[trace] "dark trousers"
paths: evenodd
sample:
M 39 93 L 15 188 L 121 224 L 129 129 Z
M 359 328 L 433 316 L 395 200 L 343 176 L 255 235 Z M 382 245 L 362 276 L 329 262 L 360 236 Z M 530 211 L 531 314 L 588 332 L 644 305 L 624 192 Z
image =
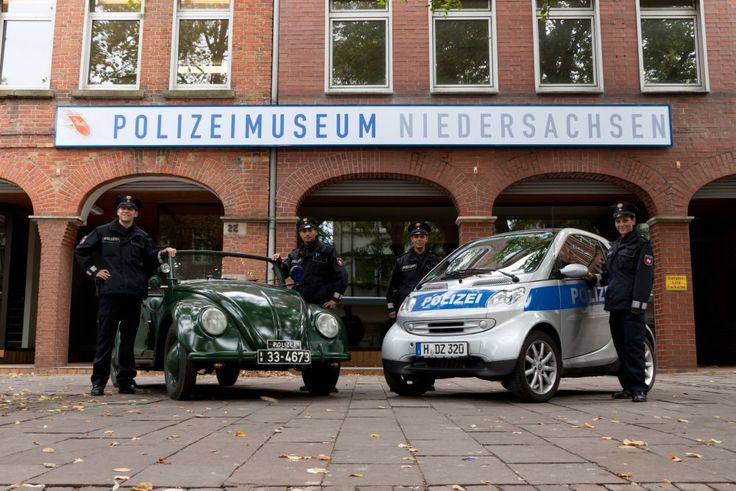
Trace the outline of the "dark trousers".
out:
M 645 382 L 645 375 L 646 365 L 644 345 L 646 333 L 645 320 L 644 314 L 634 314 L 627 310 L 611 310 L 609 319 L 611 334 L 620 364 L 618 375 L 619 381 L 623 389 L 633 392 L 647 392 L 648 388 Z
M 139 296 L 115 295 L 100 295 L 99 300 L 99 315 L 98 338 L 91 379 L 92 384 L 105 386 L 110 376 L 112 352 L 117 332 L 120 331 L 120 341 L 118 355 L 118 369 L 116 375 L 117 380 L 120 385 L 124 385 L 132 383 L 137 373 L 135 369 L 134 354 L 134 344 L 140 318 L 140 312 L 142 301 Z

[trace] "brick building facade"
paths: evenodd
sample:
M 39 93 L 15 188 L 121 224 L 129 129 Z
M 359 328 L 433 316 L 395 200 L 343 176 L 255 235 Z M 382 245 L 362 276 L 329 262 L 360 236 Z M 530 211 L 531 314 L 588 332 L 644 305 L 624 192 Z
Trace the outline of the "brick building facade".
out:
M 220 223 L 222 248 L 262 254 L 289 250 L 297 239 L 293 224 L 298 215 L 313 214 L 335 223 L 375 223 L 388 214 L 396 225 L 420 216 L 438 225 L 445 249 L 498 230 L 515 219 L 557 226 L 561 218 L 545 218 L 547 211 L 603 223 L 607 205 L 622 199 L 638 202 L 648 223 L 655 252 L 655 319 L 660 369 L 694 369 L 698 363 L 736 362 L 736 325 L 725 315 L 727 274 L 736 266 L 727 246 L 734 237 L 732 212 L 736 207 L 736 119 L 733 51 L 736 43 L 729 21 L 736 15 L 736 1 L 586 1 L 558 2 L 548 18 L 538 18 L 533 0 L 470 1 L 466 13 L 433 16 L 421 1 L 392 2 L 385 9 L 368 1 L 313 0 L 273 2 L 232 0 L 228 82 L 211 87 L 182 88 L 172 70 L 176 9 L 171 2 L 147 2 L 142 16 L 139 73 L 135 87 L 90 87 L 85 26 L 90 17 L 81 2 L 55 2 L 50 80 L 48 88 L 0 88 L 1 203 L 7 215 L 31 224 L 19 258 L 30 257 L 22 277 L 4 281 L 20 282 L 24 315 L 19 328 L 8 325 L 8 299 L 3 310 L 2 361 L 20 360 L 30 351 L 38 368 L 61 366 L 75 359 L 75 344 L 89 343 L 89 334 L 77 333 L 93 323 L 80 306 L 90 299 L 72 261 L 74 244 L 86 229 L 110 219 L 113 198 L 121 189 L 141 195 L 145 201 L 140 223 L 160 239 L 166 221 L 189 213 Z M 255 147 L 55 148 L 55 113 L 64 106 L 263 105 L 293 105 L 670 105 L 673 146 L 373 146 Z M 673 8 L 675 21 L 693 28 L 696 82 L 652 84 L 643 73 L 642 25 L 660 18 L 663 3 Z M 480 84 L 450 83 L 435 68 L 446 61 L 438 49 L 443 21 L 474 21 L 473 29 L 487 29 L 490 41 Z M 571 18 L 592 31 L 592 47 L 580 48 L 594 60 L 580 80 L 546 83 L 543 27 L 561 28 Z M 350 80 L 337 60 L 344 55 L 343 30 L 353 25 L 373 30 L 379 42 L 363 49 L 384 45 L 383 75 L 368 82 Z M 381 294 L 352 294 L 367 320 L 380 324 Z M 393 249 L 402 245 L 402 226 L 390 232 Z M 685 277 L 685 289 L 672 287 L 668 280 Z M 10 343 L 12 332 L 22 333 L 22 341 Z M 716 358 L 707 355 L 714 345 L 720 350 Z M 376 353 L 375 342 L 364 350 Z

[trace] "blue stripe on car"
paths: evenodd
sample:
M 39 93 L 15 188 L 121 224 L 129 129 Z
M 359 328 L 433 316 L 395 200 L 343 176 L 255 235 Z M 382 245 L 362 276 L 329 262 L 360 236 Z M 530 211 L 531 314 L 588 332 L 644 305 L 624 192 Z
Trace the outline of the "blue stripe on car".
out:
M 524 308 L 525 311 L 537 311 L 580 308 L 596 305 L 603 304 L 605 297 L 605 288 L 593 287 L 584 282 L 578 282 L 574 283 L 570 283 L 559 286 L 554 285 L 536 288 L 531 289 Z

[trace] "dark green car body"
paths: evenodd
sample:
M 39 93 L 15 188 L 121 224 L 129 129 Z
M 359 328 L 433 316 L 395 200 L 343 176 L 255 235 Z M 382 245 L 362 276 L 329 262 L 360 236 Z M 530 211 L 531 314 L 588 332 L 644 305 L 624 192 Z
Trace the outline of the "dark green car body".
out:
M 164 370 L 168 394 L 175 399 L 187 398 L 192 392 L 198 373 L 215 373 L 221 386 L 235 384 L 241 370 L 281 370 L 296 369 L 301 371 L 307 390 L 313 394 L 327 394 L 333 391 L 339 375 L 340 363 L 350 359 L 345 328 L 334 312 L 305 302 L 299 294 L 286 286 L 278 264 L 269 258 L 245 254 L 198 250 L 194 251 L 180 251 L 162 267 L 163 272 L 152 279 L 149 297 L 144 301 L 135 346 L 136 367 L 145 370 Z

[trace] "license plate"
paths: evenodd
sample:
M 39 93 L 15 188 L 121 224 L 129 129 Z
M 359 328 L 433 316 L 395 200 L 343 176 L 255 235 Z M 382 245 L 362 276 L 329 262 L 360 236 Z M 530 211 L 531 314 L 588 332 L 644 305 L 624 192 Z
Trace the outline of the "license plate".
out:
M 468 357 L 468 342 L 418 342 L 416 345 L 416 357 L 433 358 L 451 358 Z
M 284 364 L 293 365 L 303 365 L 311 363 L 311 353 L 309 350 L 283 349 L 259 349 L 257 352 L 257 364 L 272 365 Z

